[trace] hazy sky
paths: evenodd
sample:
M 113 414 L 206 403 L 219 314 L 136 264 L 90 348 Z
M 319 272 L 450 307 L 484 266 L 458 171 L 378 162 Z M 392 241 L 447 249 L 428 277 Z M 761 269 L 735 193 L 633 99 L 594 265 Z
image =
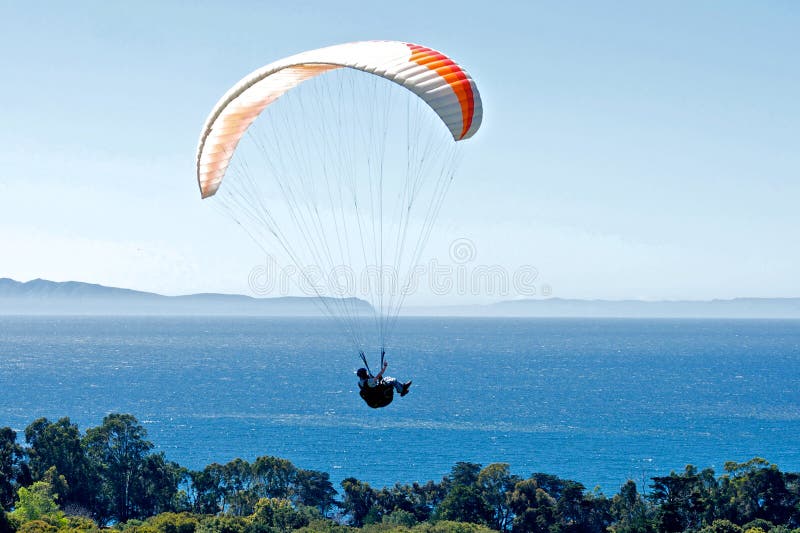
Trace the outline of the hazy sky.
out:
M 295 52 L 353 40 L 392 39 L 421 43 L 451 55 L 468 69 L 479 86 L 484 104 L 484 125 L 464 149 L 465 158 L 426 255 L 447 258 L 450 241 L 468 238 L 478 250 L 474 264 L 499 264 L 512 273 L 529 264 L 539 270 L 538 285 L 561 297 L 705 299 L 741 296 L 800 296 L 800 208 L 800 3 L 795 1 L 545 2 L 301 2 L 32 2 L 0 1 L 0 277 L 71 279 L 173 294 L 209 291 L 248 292 L 248 275 L 262 260 L 260 250 L 237 228 L 199 198 L 195 181 L 195 144 L 208 111 L 229 86 L 255 68 Z M 456 294 L 437 298 L 421 295 L 415 303 L 448 303 L 465 300 Z M 466 295 L 471 302 L 501 299 L 497 294 Z

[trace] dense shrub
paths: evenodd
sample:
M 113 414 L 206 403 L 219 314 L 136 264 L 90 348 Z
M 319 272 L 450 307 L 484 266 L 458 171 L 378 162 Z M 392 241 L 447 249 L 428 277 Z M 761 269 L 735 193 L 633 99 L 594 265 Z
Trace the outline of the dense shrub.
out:
M 19 533 L 55 533 L 59 530 L 57 527 L 42 520 L 32 520 L 23 523 L 16 532 Z

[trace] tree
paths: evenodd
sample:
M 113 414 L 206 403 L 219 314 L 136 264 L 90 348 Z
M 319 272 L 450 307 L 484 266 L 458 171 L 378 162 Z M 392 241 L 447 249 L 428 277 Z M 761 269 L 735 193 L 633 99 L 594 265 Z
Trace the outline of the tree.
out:
M 296 509 L 288 499 L 274 498 L 261 498 L 256 504 L 254 513 L 247 519 L 251 526 L 250 531 L 254 533 L 287 533 L 307 525 L 311 520 L 321 518 L 315 508 L 301 506 Z
M 696 529 L 700 527 L 705 513 L 705 501 L 702 494 L 696 469 L 691 465 L 687 465 L 683 474 L 679 475 L 672 471 L 669 476 L 653 477 L 651 500 L 658 506 L 657 520 L 659 531 L 670 532 L 680 532 L 690 529 Z
M 391 512 L 384 515 L 381 523 L 387 525 L 412 527 L 418 523 L 413 513 L 400 509 L 396 509 Z
M 14 519 L 22 523 L 41 520 L 56 527 L 64 527 L 68 524 L 56 501 L 58 495 L 54 493 L 52 485 L 45 481 L 36 481 L 29 487 L 19 487 L 18 492 L 18 500 L 14 506 L 14 511 L 10 514 Z
M 613 533 L 649 533 L 654 530 L 651 515 L 650 509 L 646 502 L 638 492 L 635 482 L 629 479 L 620 489 L 619 493 L 613 497 L 610 510 L 614 523 L 610 528 Z
M 246 461 L 240 458 L 236 458 L 223 466 L 222 470 L 223 482 L 226 488 L 226 501 L 223 507 L 224 510 L 236 516 L 247 516 L 253 513 L 257 502 L 259 498 L 252 489 L 254 482 L 252 466 Z
M 216 514 L 224 510 L 228 495 L 228 489 L 224 482 L 223 466 L 217 463 L 208 464 L 202 471 L 194 471 L 189 473 L 191 481 L 190 488 L 190 502 L 195 513 L 204 514 Z
M 566 481 L 552 474 L 540 473 L 533 473 L 530 478 L 531 480 L 535 481 L 537 487 L 541 489 L 556 500 L 560 498 L 565 486 Z
M 728 520 L 714 520 L 713 523 L 700 529 L 700 533 L 742 533 L 742 528 Z
M 16 442 L 17 433 L 9 427 L 2 427 L 0 430 L 0 512 L 4 509 L 9 509 L 12 507 L 17 489 L 20 484 L 27 484 L 19 477 L 26 477 L 27 469 L 23 462 L 24 456 L 23 447 Z
M 612 523 L 611 508 L 612 504 L 602 493 L 586 494 L 584 486 L 577 482 L 542 473 L 535 473 L 529 479 L 517 482 L 508 500 L 512 519 L 512 531 L 551 533 L 605 532 Z
M 103 524 L 110 518 L 123 522 L 136 517 L 132 512 L 131 490 L 142 470 L 147 453 L 153 448 L 153 444 L 146 440 L 146 431 L 131 414 L 109 414 L 104 418 L 101 426 L 88 429 L 84 438 L 84 443 L 88 457 L 92 460 L 100 473 L 101 485 L 98 505 L 94 508 L 99 523 Z
M 478 474 L 477 483 L 487 504 L 492 509 L 493 515 L 490 525 L 495 529 L 504 532 L 509 531 L 513 517 L 509 503 L 510 497 L 516 484 L 521 479 L 517 476 L 511 475 L 508 463 L 493 463 L 482 469 Z
M 0 505 L 0 533 L 14 533 L 15 530 L 12 526 L 4 509 Z
M 561 496 L 557 501 L 556 508 L 558 524 L 552 529 L 553 533 L 560 532 L 570 532 L 574 533 L 587 532 L 605 533 L 612 520 L 610 511 L 611 503 L 603 494 L 585 494 L 583 485 L 574 481 L 566 480 Z
M 19 527 L 16 531 L 16 533 L 58 533 L 59 528 L 43 520 L 35 520 L 26 522 Z
M 385 487 L 376 493 L 376 507 L 382 517 L 381 522 L 386 524 L 387 516 L 402 512 L 410 515 L 414 523 L 426 521 L 430 518 L 433 508 L 429 503 L 429 496 L 424 487 L 418 484 L 410 485 L 399 483 L 390 488 Z M 400 518 L 400 514 L 391 520 L 399 520 L 409 522 L 406 518 Z
M 528 533 L 548 533 L 550 529 L 556 522 L 556 500 L 543 489 L 539 487 L 537 479 L 529 478 L 516 484 L 510 499 L 511 510 L 514 515 L 512 523 L 512 531 Z
M 132 515 L 142 518 L 157 515 L 161 513 L 177 511 L 176 500 L 179 485 L 184 477 L 186 470 L 176 463 L 166 461 L 163 451 L 162 453 L 148 455 L 143 459 L 136 476 L 132 478 L 130 494 L 130 505 L 133 511 Z
M 754 530 L 760 530 L 763 532 L 769 532 L 775 527 L 773 523 L 769 521 L 762 519 L 757 519 L 743 525 L 742 528 L 743 531 Z
M 370 511 L 377 502 L 376 493 L 367 483 L 361 482 L 355 478 L 349 477 L 341 482 L 344 492 L 344 499 L 342 503 L 342 508 L 350 517 L 351 526 L 359 527 L 363 526 L 366 518 Z
M 468 485 L 457 484 L 452 487 L 436 510 L 436 515 L 438 519 L 488 525 L 493 520 L 493 509 L 486 500 L 476 484 Z
M 297 504 L 315 507 L 319 510 L 322 516 L 326 516 L 329 511 L 336 505 L 335 496 L 338 494 L 330 480 L 330 476 L 327 472 L 323 472 L 311 470 L 298 469 L 294 475 L 293 501 Z
M 714 469 L 706 468 L 699 472 L 697 475 L 698 480 L 695 489 L 700 502 L 704 508 L 700 521 L 704 525 L 711 524 L 716 518 L 722 518 L 726 503 L 720 489 L 720 485 L 715 475 Z
M 755 458 L 744 463 L 727 462 L 724 469 L 732 476 L 731 485 L 737 523 L 744 523 L 759 519 L 766 520 L 774 524 L 786 524 L 797 511 L 798 498 L 788 488 L 783 474 L 777 467 L 760 458 Z
M 792 505 L 793 511 L 785 526 L 800 530 L 800 473 L 784 473 L 784 479 L 786 488 L 789 494 L 789 501 Z
M 165 512 L 149 517 L 145 523 L 154 528 L 160 533 L 195 533 L 199 523 L 199 518 L 188 513 L 181 513 Z
M 319 520 L 312 520 L 308 525 L 296 530 L 295 533 L 358 533 L 359 530 L 351 527 L 338 524 L 331 520 L 326 519 L 322 520 L 318 519 Z
M 448 484 L 454 485 L 461 485 L 468 486 L 477 484 L 479 474 L 481 470 L 481 465 L 476 463 L 466 462 L 457 462 L 453 467 L 450 474 L 447 478 Z
M 420 502 L 415 508 L 415 515 L 420 522 L 428 520 L 433 510 L 437 508 L 446 496 L 446 490 L 443 483 L 436 483 L 431 480 L 422 485 L 415 483 L 411 486 L 411 490 L 415 497 Z
M 444 479 L 442 484 L 445 488 L 446 494 L 437 507 L 435 512 L 437 519 L 466 522 L 478 524 L 488 524 L 492 522 L 493 509 L 484 497 L 482 492 L 478 485 L 478 480 L 481 469 L 481 464 L 466 462 L 457 462 L 453 467 L 449 476 Z
M 492 533 L 494 531 L 483 525 L 469 523 L 446 521 L 440 521 L 433 523 L 426 523 L 415 526 L 411 531 L 414 533 Z M 398 529 L 390 533 L 405 533 L 407 529 Z
M 28 451 L 31 472 L 34 480 L 41 480 L 49 468 L 54 467 L 66 480 L 69 489 L 59 495 L 63 506 L 75 505 L 88 509 L 92 507 L 92 496 L 97 490 L 98 479 L 92 470 L 81 441 L 80 433 L 76 424 L 72 424 L 67 416 L 53 423 L 44 418 L 37 419 L 25 429 L 25 437 L 29 446 Z
M 244 533 L 248 525 L 246 519 L 242 517 L 236 517 L 229 515 L 221 515 L 217 516 L 205 516 L 200 522 L 195 533 Z
M 78 516 L 70 515 L 65 511 L 66 514 L 68 533 L 100 533 L 100 528 L 92 519 L 85 516 Z
M 256 494 L 261 498 L 276 498 L 285 499 L 289 497 L 297 470 L 291 462 L 285 459 L 269 456 L 263 456 L 257 458 L 252 466 L 253 488 Z

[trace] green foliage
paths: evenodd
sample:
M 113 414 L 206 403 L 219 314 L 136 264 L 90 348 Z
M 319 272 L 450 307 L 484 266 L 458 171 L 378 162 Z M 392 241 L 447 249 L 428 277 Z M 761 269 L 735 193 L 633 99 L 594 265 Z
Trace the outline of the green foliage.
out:
M 652 511 L 637 490 L 636 483 L 629 479 L 620 489 L 619 493 L 612 498 L 610 512 L 613 523 L 609 528 L 611 533 L 649 533 L 655 530 Z
M 138 467 L 137 474 L 131 481 L 130 496 L 129 500 L 132 511 L 135 516 L 142 517 L 152 516 L 171 511 L 178 510 L 181 503 L 178 487 L 186 475 L 186 470 L 176 463 L 167 461 L 163 453 L 149 455 L 143 458 Z
M 31 521 L 25 522 L 17 529 L 17 533 L 55 533 L 58 531 L 58 527 L 51 524 L 43 520 L 33 520 Z
M 789 528 L 784 525 L 778 525 L 773 528 L 769 533 L 800 533 L 800 527 L 792 529 Z
M 154 445 L 146 439 L 146 431 L 132 415 L 110 414 L 104 418 L 101 426 L 88 429 L 81 443 L 86 464 L 80 467 L 85 469 L 89 478 L 86 482 L 94 488 L 89 499 L 83 502 L 97 520 L 102 524 L 112 521 L 123 523 L 134 518 L 142 519 L 165 512 L 174 511 L 187 506 L 186 498 L 181 499 L 178 487 L 186 476 L 186 470 L 176 463 L 167 461 L 163 453 L 149 454 Z M 51 442 L 55 433 L 70 447 L 74 446 L 77 428 L 68 424 L 69 419 L 62 419 L 56 424 L 49 424 L 43 418 L 28 428 L 36 437 L 43 450 L 50 450 L 41 442 Z M 76 450 L 72 455 L 75 465 L 80 455 Z M 51 434 L 50 441 L 44 438 Z M 45 456 L 41 450 L 37 454 Z
M 81 516 L 66 516 L 67 524 L 67 529 L 71 532 L 78 533 L 80 532 L 95 533 L 99 531 L 98 525 L 90 518 Z
M 772 523 L 767 520 L 761 519 L 757 519 L 747 523 L 742 526 L 742 529 L 746 532 L 752 529 L 759 529 L 766 533 L 771 531 L 775 527 Z
M 743 533 L 742 528 L 729 520 L 719 519 L 713 521 L 713 523 L 704 527 L 700 531 L 700 533 Z
M 295 533 L 356 533 L 360 531 L 358 529 L 338 524 L 332 520 L 326 519 L 318 519 L 310 522 L 307 526 L 297 529 Z
M 490 506 L 476 485 L 464 485 L 458 484 L 453 486 L 437 509 L 436 514 L 437 519 L 480 524 L 487 524 L 491 521 L 493 512 Z
M 18 500 L 11 515 L 21 523 L 20 530 L 27 522 L 40 521 L 51 524 L 55 527 L 66 527 L 67 522 L 56 502 L 57 495 L 53 491 L 52 485 L 44 481 L 37 481 L 28 488 L 20 487 L 18 491 Z M 30 527 L 40 527 L 36 525 Z
M 379 524 L 383 522 L 382 518 L 384 515 L 380 506 L 375 503 L 368 511 L 363 520 L 364 525 Z
M 705 506 L 699 478 L 694 467 L 689 464 L 682 475 L 671 472 L 669 476 L 661 477 L 654 477 L 652 487 L 653 491 L 651 497 L 659 508 L 656 519 L 659 531 L 670 532 L 680 532 L 689 529 L 696 529 L 701 525 Z
M 324 516 L 336 505 L 335 496 L 338 494 L 330 480 L 330 475 L 325 472 L 310 470 L 296 469 L 294 477 L 294 483 L 292 489 L 292 498 L 294 502 L 302 505 L 315 507 L 319 509 L 320 513 Z
M 193 491 L 189 498 L 192 510 L 197 513 L 204 514 L 215 514 L 224 510 L 227 497 L 229 493 L 229 489 L 223 482 L 223 466 L 217 463 L 213 463 L 205 467 L 203 471 L 190 472 L 189 475 Z
M 16 441 L 17 436 L 16 432 L 9 427 L 2 427 L 0 430 L 0 510 L 4 509 L 8 509 L 12 507 L 17 488 L 21 485 L 26 484 L 27 468 L 23 463 L 24 453 L 23 449 Z
M 189 513 L 179 513 L 165 512 L 147 519 L 145 523 L 153 528 L 160 533 L 195 533 L 199 523 L 199 518 Z
M 521 478 L 510 473 L 509 463 L 493 463 L 483 468 L 478 474 L 477 482 L 486 503 L 492 511 L 492 517 L 490 521 L 491 528 L 504 532 L 510 530 L 512 514 L 510 506 L 510 498 L 516 484 Z
M 512 531 L 516 532 L 537 533 L 548 533 L 551 525 L 555 523 L 557 500 L 545 490 L 539 486 L 539 481 L 534 477 L 517 483 L 510 499 L 510 504 L 514 517 L 512 524 Z
M 113 529 L 121 531 L 127 531 L 132 528 L 144 525 L 144 520 L 135 519 L 131 519 L 125 522 L 116 523 L 113 527 Z
M 479 483 L 480 474 L 482 470 L 480 464 L 465 462 L 458 462 L 452 469 L 450 475 L 446 478 L 444 483 L 447 491 L 446 495 L 436 508 L 435 517 L 439 520 L 464 522 L 488 525 L 494 521 L 495 510 L 485 495 L 485 491 Z M 492 483 L 488 477 L 492 475 L 488 473 L 485 479 L 488 484 Z M 502 471 L 502 466 L 497 470 Z
M 153 444 L 146 440 L 146 431 L 131 414 L 110 414 L 105 417 L 101 426 L 88 429 L 83 440 L 87 455 L 93 463 L 101 479 L 95 510 L 98 517 L 102 523 L 109 519 L 124 522 L 131 518 L 144 517 L 137 514 L 132 501 L 135 485 L 140 476 L 147 453 L 153 448 Z
M 745 463 L 726 463 L 725 468 L 732 476 L 730 487 L 734 503 L 735 514 L 740 522 L 748 522 L 758 519 L 766 520 L 774 524 L 786 524 L 792 517 L 797 518 L 800 510 L 797 506 L 800 496 L 796 491 L 793 495 L 791 488 L 787 485 L 785 475 L 779 471 L 777 467 L 760 458 L 755 458 Z
M 395 526 L 400 525 L 408 527 L 412 527 L 418 523 L 413 513 L 399 509 L 396 510 L 383 516 L 381 523 Z
M 286 533 L 305 526 L 312 520 L 321 518 L 319 512 L 314 508 L 302 506 L 296 507 L 288 499 L 276 498 L 262 498 L 256 504 L 255 511 L 247 520 L 249 525 L 248 532 L 253 533 Z
M 252 466 L 246 461 L 238 458 L 223 466 L 221 470 L 221 481 L 225 489 L 225 501 L 222 509 L 236 516 L 246 516 L 253 513 L 255 505 L 258 500 L 257 495 L 251 490 L 253 486 L 253 475 Z
M 376 501 L 371 511 L 375 515 L 371 521 L 365 518 L 366 523 L 382 521 L 388 515 L 401 511 L 409 513 L 413 516 L 415 523 L 426 521 L 431 517 L 432 510 L 442 501 L 444 493 L 439 485 L 429 482 L 425 485 L 420 485 L 416 483 L 412 485 L 404 485 L 396 484 L 390 488 L 385 487 L 376 493 Z
M 443 532 L 560 533 L 800 533 L 800 474 L 783 472 L 762 458 L 726 463 L 724 475 L 717 477 L 712 469 L 698 470 L 689 464 L 682 472 L 652 478 L 651 493 L 644 498 L 631 480 L 609 499 L 597 490 L 588 493 L 581 483 L 538 472 L 525 479 L 512 475 L 506 462 L 486 465 L 459 461 L 442 481 L 389 486 L 378 490 L 352 477 L 343 481 L 340 501 L 327 473 L 296 468 L 289 460 L 264 455 L 251 463 L 238 458 L 224 465 L 214 463 L 197 472 L 189 472 L 160 453 L 153 453 L 144 429 L 132 415 L 112 414 L 83 436 L 67 417 L 53 423 L 41 417 L 26 428 L 27 450 L 15 442 L 17 434 L 8 428 L 0 429 L 0 533 L 38 532 L 98 533 L 101 526 L 115 522 L 114 528 L 125 533 L 275 533 L 302 532 L 353 533 L 356 526 L 366 533 L 439 533 Z M 349 526 L 323 518 L 337 511 L 340 521 L 349 521 Z
M 228 515 L 220 515 L 216 516 L 205 516 L 201 518 L 195 533 L 243 533 L 247 528 L 247 522 L 245 518 L 241 517 L 236 517 Z
M 14 533 L 16 528 L 9 519 L 9 518 L 5 511 L 0 506 L 0 533 Z
M 69 490 L 65 477 L 59 473 L 54 466 L 47 469 L 40 481 L 45 484 L 53 498 L 57 502 L 62 502 L 62 495 Z
M 351 525 L 358 527 L 363 526 L 370 510 L 377 504 L 377 496 L 375 492 L 369 485 L 354 478 L 350 477 L 342 481 L 342 485 L 344 492 L 344 500 L 341 506 L 344 512 L 351 516 Z M 371 517 L 373 522 L 377 521 L 374 517 Z
M 467 462 L 457 462 L 453 467 L 448 478 L 449 482 L 455 485 L 469 486 L 477 484 L 479 474 L 481 470 L 481 465 L 479 464 Z
M 367 524 L 357 531 L 364 533 L 408 533 L 411 531 L 408 527 L 400 525 L 393 525 L 380 522 Z
M 22 521 L 17 517 L 10 513 L 6 513 L 5 516 L 8 522 L 8 525 L 12 531 L 17 531 L 22 524 Z
M 270 456 L 258 457 L 252 467 L 253 483 L 253 487 L 255 494 L 262 498 L 281 498 L 286 499 L 289 497 L 296 474 L 296 468 L 290 461 Z
M 295 505 L 316 507 L 323 516 L 336 506 L 335 496 L 337 492 L 333 487 L 328 473 L 296 468 L 290 461 L 264 455 L 251 464 L 241 459 L 236 459 L 224 465 L 216 463 L 207 466 L 204 470 L 186 474 L 192 486 L 185 498 L 187 507 L 198 513 L 209 514 L 225 512 L 238 516 L 248 516 L 254 512 L 257 501 L 261 498 L 277 498 L 290 499 Z
M 88 508 L 92 505 L 91 494 L 96 491 L 97 481 L 85 452 L 77 425 L 71 423 L 69 418 L 65 417 L 53 423 L 44 418 L 37 419 L 25 429 L 25 437 L 30 446 L 27 451 L 33 480 L 41 480 L 52 467 L 61 475 L 65 477 L 66 487 L 58 491 L 62 505 L 75 504 Z
M 151 525 L 139 520 L 133 519 L 127 522 L 119 528 L 126 533 L 158 533 L 156 529 Z
M 477 524 L 459 522 L 445 521 L 439 521 L 434 523 L 428 523 L 420 524 L 411 529 L 411 533 L 493 533 L 493 530 L 485 526 Z M 399 530 L 404 533 L 408 530 Z

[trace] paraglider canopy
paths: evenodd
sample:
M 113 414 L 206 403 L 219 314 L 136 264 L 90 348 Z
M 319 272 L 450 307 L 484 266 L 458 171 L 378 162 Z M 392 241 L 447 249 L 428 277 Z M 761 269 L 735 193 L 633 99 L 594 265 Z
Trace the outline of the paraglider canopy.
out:
M 461 66 L 444 54 L 425 46 L 397 41 L 368 41 L 342 44 L 305 52 L 272 62 L 242 78 L 220 98 L 203 125 L 196 154 L 197 181 L 202 198 L 209 198 L 248 233 L 272 260 L 277 252 L 300 273 L 293 281 L 305 295 L 316 295 L 319 308 L 337 319 L 358 349 L 383 349 L 394 327 L 418 263 L 460 160 L 457 145 L 474 135 L 482 123 L 482 102 L 474 81 Z
M 219 187 L 237 144 L 246 130 L 264 109 L 288 91 L 303 82 L 331 70 L 346 67 L 374 74 L 404 86 L 417 95 L 433 109 L 449 129 L 455 141 L 470 138 L 480 127 L 482 115 L 481 101 L 475 84 L 462 68 L 444 54 L 420 45 L 391 41 L 368 41 L 342 44 L 305 52 L 268 64 L 245 77 L 227 92 L 214 107 L 203 128 L 197 152 L 197 176 L 202 198 L 213 195 Z

